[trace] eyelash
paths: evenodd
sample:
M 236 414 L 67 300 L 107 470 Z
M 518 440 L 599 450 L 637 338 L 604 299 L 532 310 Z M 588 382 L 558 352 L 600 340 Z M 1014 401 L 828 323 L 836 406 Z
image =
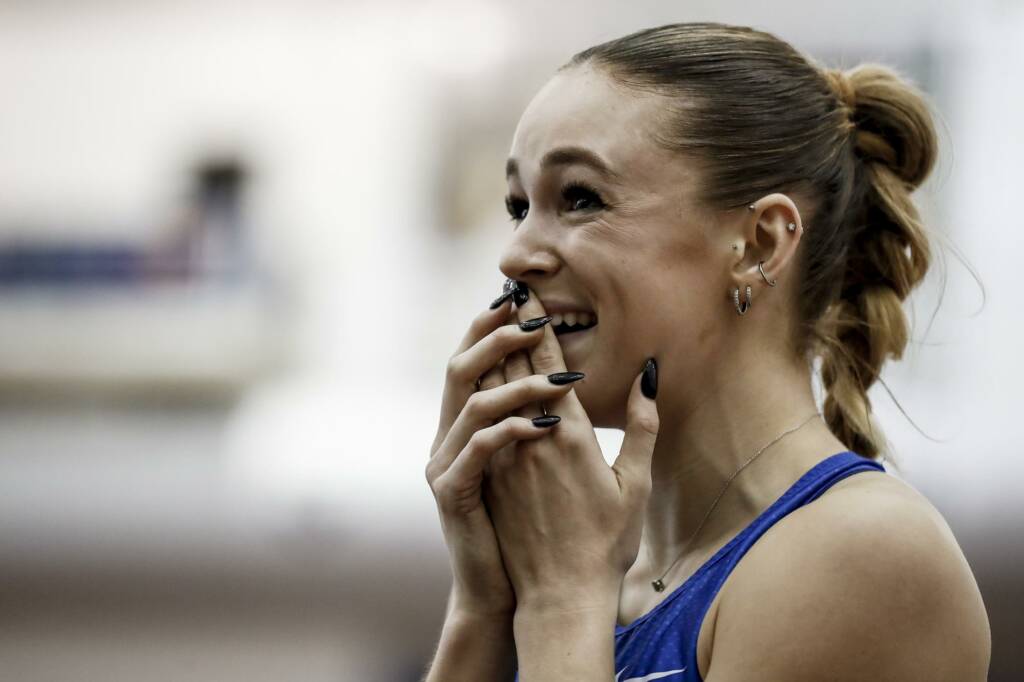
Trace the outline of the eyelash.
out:
M 609 208 L 598 191 L 590 185 L 582 181 L 571 181 L 562 187 L 561 192 L 562 197 L 570 201 L 574 199 L 585 197 L 592 200 L 595 205 L 589 208 Z M 510 196 L 505 198 L 506 208 L 512 222 L 517 224 L 524 219 L 519 217 L 516 209 L 520 207 L 519 204 L 527 204 L 524 200 L 518 199 Z

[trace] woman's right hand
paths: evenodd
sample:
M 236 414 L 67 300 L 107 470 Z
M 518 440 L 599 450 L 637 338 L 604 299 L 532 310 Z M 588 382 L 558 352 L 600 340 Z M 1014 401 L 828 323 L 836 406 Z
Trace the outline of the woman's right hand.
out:
M 505 383 L 502 364 L 506 355 L 538 343 L 543 337 L 543 325 L 527 332 L 517 324 L 504 324 L 514 317 L 508 297 L 502 304 L 477 316 L 448 364 L 438 430 L 425 471 L 426 478 L 434 494 L 453 571 L 453 583 L 449 612 L 488 618 L 513 615 L 515 607 L 515 596 L 503 565 L 495 532 L 481 492 L 485 471 L 490 458 L 497 452 L 519 440 L 537 438 L 547 433 L 550 427 L 536 427 L 531 420 L 515 414 L 529 404 L 554 399 L 571 390 L 571 384 L 556 385 L 540 374 L 531 374 Z M 479 377 L 480 389 L 475 386 Z

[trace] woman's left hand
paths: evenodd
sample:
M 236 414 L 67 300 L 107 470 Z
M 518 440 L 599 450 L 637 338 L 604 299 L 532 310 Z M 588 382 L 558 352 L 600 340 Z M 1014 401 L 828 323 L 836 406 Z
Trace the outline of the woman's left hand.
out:
M 539 439 L 523 441 L 497 454 L 491 461 L 485 493 L 506 569 L 516 594 L 517 608 L 582 609 L 617 604 L 623 576 L 638 556 L 644 514 L 651 489 L 651 460 L 659 426 L 656 403 L 641 392 L 642 371 L 632 384 L 627 403 L 627 421 L 621 449 L 611 468 L 605 461 L 588 416 L 573 390 L 546 404 L 548 414 L 561 416 L 561 421 Z M 544 339 L 529 349 L 529 362 L 533 373 L 547 374 L 566 371 L 561 349 L 551 324 L 544 327 Z M 547 314 L 532 291 L 527 301 L 516 308 L 520 321 Z M 656 376 L 648 378 L 648 388 L 656 386 Z

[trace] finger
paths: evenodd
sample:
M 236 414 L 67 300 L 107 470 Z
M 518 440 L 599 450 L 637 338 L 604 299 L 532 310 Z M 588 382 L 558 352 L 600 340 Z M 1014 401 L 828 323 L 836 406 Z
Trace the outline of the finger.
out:
M 475 393 L 467 402 L 466 406 L 455 421 L 434 457 L 437 469 L 442 472 L 447 469 L 458 454 L 477 432 L 491 426 L 495 420 L 504 419 L 506 415 L 513 412 L 528 403 L 552 399 L 567 392 L 571 387 L 571 383 L 555 384 L 548 377 L 534 374 L 489 390 Z
M 504 367 L 505 379 L 510 383 L 535 374 L 531 365 L 526 351 L 519 350 L 509 354 L 506 358 Z M 532 418 L 546 414 L 541 403 L 533 402 L 522 405 L 513 412 L 519 416 Z
M 449 360 L 439 422 L 439 432 L 447 431 L 462 410 L 467 400 L 477 389 L 477 381 L 503 358 L 510 353 L 536 343 L 541 337 L 541 331 L 537 329 L 527 330 L 516 324 L 502 324 L 498 321 L 491 321 L 495 328 L 470 347 Z M 476 319 L 487 319 L 486 313 Z
M 659 417 L 654 396 L 657 390 L 657 362 L 651 358 L 633 382 L 627 402 L 626 427 L 620 451 L 612 467 L 620 484 L 620 489 L 627 494 L 638 493 L 644 499 L 651 488 L 651 463 L 659 428 Z
M 549 324 L 544 326 L 543 337 L 540 341 L 529 348 L 528 352 L 532 371 L 539 374 L 548 374 L 566 371 L 562 350 L 552 326 Z M 573 389 L 554 401 L 546 404 L 547 409 L 566 418 L 585 418 L 586 414 Z M 530 319 L 547 315 L 538 297 L 532 293 L 524 282 L 518 282 L 517 286 L 520 292 L 525 292 L 527 296 L 525 301 L 518 297 L 516 303 L 516 312 L 520 320 Z
M 454 489 L 465 488 L 479 483 L 486 465 L 492 455 L 503 448 L 519 440 L 530 440 L 538 438 L 549 432 L 553 426 L 535 426 L 530 419 L 517 416 L 511 416 L 493 425 L 475 432 L 458 454 L 454 461 L 442 477 L 449 480 L 442 481 L 442 485 L 451 485 Z

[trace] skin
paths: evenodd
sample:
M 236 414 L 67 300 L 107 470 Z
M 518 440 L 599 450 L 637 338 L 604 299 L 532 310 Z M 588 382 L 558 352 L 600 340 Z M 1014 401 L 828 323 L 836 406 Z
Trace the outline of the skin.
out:
M 509 180 L 510 205 L 517 221 L 498 264 L 504 274 L 530 286 L 527 304 L 480 313 L 450 362 L 439 428 L 426 473 L 439 507 L 455 575 L 445 629 L 428 679 L 507 678 L 513 637 L 521 679 L 613 679 L 613 623 L 627 624 L 651 609 L 817 462 L 847 449 L 815 414 L 810 368 L 791 352 L 795 270 L 807 203 L 800 197 L 776 193 L 757 198 L 754 211 L 711 212 L 699 204 L 699 164 L 662 150 L 652 142 L 663 100 L 621 88 L 595 68 L 584 67 L 556 74 L 531 101 L 518 124 L 509 153 L 518 166 Z M 944 519 L 921 494 L 892 475 L 869 472 L 851 476 L 775 524 L 740 561 L 711 605 L 698 641 L 698 663 L 704 680 L 986 680 L 990 648 L 988 621 L 974 577 Z M 557 338 L 549 325 L 527 334 L 505 323 L 545 315 L 544 298 L 576 301 L 597 313 L 599 325 L 575 341 Z M 618 179 L 607 179 L 585 165 L 539 167 L 548 150 L 570 145 L 585 147 L 606 160 Z M 605 465 L 592 428 L 624 429 L 623 449 L 613 467 Z M 800 424 L 736 476 L 692 544 L 686 544 L 730 475 L 772 439 Z M 658 359 L 657 402 L 639 394 L 639 372 L 648 356 Z M 537 375 L 566 369 L 585 372 L 586 379 L 558 389 L 543 387 Z M 527 418 L 541 414 L 540 403 L 563 420 L 539 437 Z M 738 316 L 731 291 L 752 286 L 752 306 Z M 569 180 L 583 180 L 600 194 L 561 193 Z M 473 431 L 498 433 L 503 436 L 467 448 Z M 682 553 L 658 594 L 649 586 Z M 777 286 L 770 288 L 758 270 L 758 262 Z

